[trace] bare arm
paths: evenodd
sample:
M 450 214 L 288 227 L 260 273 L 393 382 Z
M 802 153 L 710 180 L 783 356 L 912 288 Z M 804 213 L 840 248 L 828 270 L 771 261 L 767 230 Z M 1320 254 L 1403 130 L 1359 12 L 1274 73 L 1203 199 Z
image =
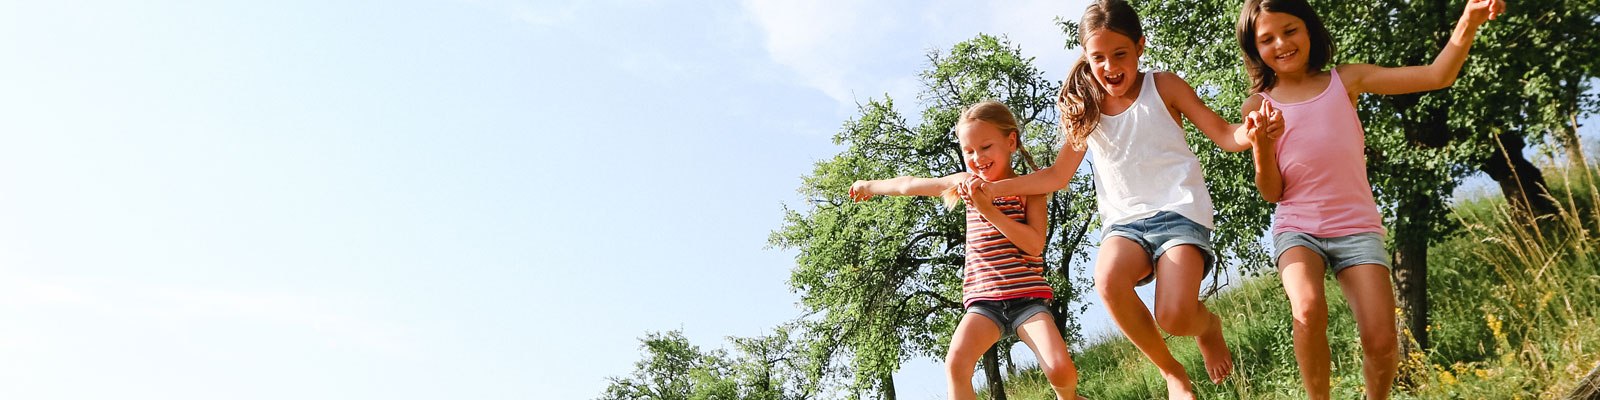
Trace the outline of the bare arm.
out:
M 973 187 L 971 195 L 973 201 L 968 205 L 973 207 L 1002 234 L 1023 252 L 1033 256 L 1041 255 L 1045 247 L 1045 231 L 1047 227 L 1047 219 L 1046 208 L 1049 195 L 1027 195 L 1024 203 L 1027 224 L 1009 218 L 990 201 L 984 201 L 976 199 L 992 199 L 992 194 L 984 191 L 981 187 Z
M 957 186 L 969 176 L 965 171 L 938 178 L 928 178 L 905 176 L 882 180 L 866 180 L 856 181 L 849 190 L 850 197 L 856 201 L 864 201 L 876 195 L 895 196 L 940 196 L 943 191 Z
M 1252 148 L 1243 124 L 1231 124 L 1203 103 L 1192 87 L 1179 76 L 1169 73 L 1157 73 L 1155 82 L 1168 107 L 1174 109 L 1193 124 L 1224 151 L 1237 152 Z
M 980 183 L 991 196 L 1007 196 L 1018 195 L 1023 196 L 1049 194 L 1066 187 L 1074 176 L 1086 153 L 1084 150 L 1073 150 L 1069 144 L 1063 144 L 1054 163 L 1047 167 L 1026 175 L 985 184 Z
M 1255 174 L 1255 183 L 1266 202 L 1275 203 L 1280 200 L 1284 189 L 1283 179 L 1281 175 L 1276 157 L 1277 140 L 1283 132 L 1283 125 L 1281 113 L 1275 109 L 1259 95 L 1253 95 L 1245 101 L 1241 111 L 1245 121 L 1244 128 L 1251 143 Z
M 1504 12 L 1505 0 L 1469 0 L 1463 13 L 1453 31 L 1449 41 L 1431 64 L 1420 66 L 1384 67 L 1368 64 L 1351 64 L 1338 66 L 1338 71 L 1345 80 L 1347 90 L 1352 93 L 1402 94 L 1442 89 L 1453 85 L 1466 58 L 1479 26 L 1487 20 Z

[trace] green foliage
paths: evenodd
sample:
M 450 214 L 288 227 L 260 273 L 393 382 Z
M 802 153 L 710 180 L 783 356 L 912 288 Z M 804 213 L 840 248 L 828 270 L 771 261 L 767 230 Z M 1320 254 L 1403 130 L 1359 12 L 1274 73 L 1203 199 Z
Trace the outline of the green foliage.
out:
M 630 377 L 610 377 L 611 382 L 601 399 L 654 399 L 665 400 L 715 398 L 731 398 L 732 393 L 728 383 L 719 377 L 731 375 L 733 367 L 722 350 L 703 352 L 698 347 L 691 344 L 681 331 L 671 331 L 664 333 L 650 332 L 641 341 L 646 358 L 635 363 L 636 368 Z
M 1470 201 L 1458 206 L 1452 214 L 1465 228 L 1466 234 L 1437 246 L 1433 251 L 1451 258 L 1450 268 L 1429 290 L 1440 298 L 1470 299 L 1474 301 L 1441 304 L 1438 312 L 1458 318 L 1439 318 L 1433 329 L 1438 345 L 1425 361 L 1434 373 L 1426 384 L 1431 388 L 1452 393 L 1475 393 L 1488 389 L 1511 396 L 1547 396 L 1561 393 L 1600 359 L 1592 349 L 1600 342 L 1600 333 L 1593 330 L 1600 315 L 1600 246 L 1595 236 L 1600 230 L 1600 209 L 1595 208 L 1600 192 L 1591 182 L 1599 174 L 1593 167 L 1587 168 L 1552 168 L 1552 194 L 1561 211 L 1554 217 L 1536 218 L 1501 201 Z
M 992 98 L 1008 104 L 1024 128 L 1024 143 L 1042 164 L 1052 161 L 1057 148 L 1054 97 L 1058 88 L 1006 39 L 982 35 L 952 47 L 948 53 L 929 51 L 929 69 L 919 75 L 923 84 L 921 120 L 913 124 L 896 109 L 893 99 L 873 99 L 861 105 L 859 115 L 846 122 L 833 141 L 845 148 L 835 157 L 817 163 L 813 172 L 803 178 L 799 192 L 813 203 L 804 209 L 786 208 L 785 223 L 769 238 L 772 246 L 800 250 L 789 282 L 806 309 L 811 347 L 819 357 L 848 362 L 848 368 L 835 368 L 831 372 L 849 376 L 857 393 L 880 387 L 900 363 L 914 356 L 941 359 L 961 312 L 961 269 L 964 258 L 964 210 L 942 208 L 936 198 L 890 197 L 859 203 L 850 202 L 845 191 L 855 180 L 913 176 L 944 176 L 964 170 L 952 129 L 964 106 Z M 1086 259 L 1082 245 L 1093 210 L 1092 196 L 1073 194 L 1089 192 L 1086 180 L 1078 179 L 1068 189 L 1068 195 L 1053 197 L 1049 206 L 1049 244 L 1045 256 L 1065 332 L 1069 337 L 1079 331 L 1071 310 L 1088 286 L 1082 274 L 1068 274 L 1074 262 Z
M 768 336 L 749 338 L 728 337 L 736 352 L 731 356 L 723 349 L 704 351 L 690 343 L 681 331 L 651 332 L 641 339 L 641 348 L 645 353 L 645 359 L 635 363 L 635 370 L 629 377 L 610 377 L 610 384 L 600 399 L 606 400 L 639 399 L 678 400 L 721 399 L 794 400 L 811 398 L 821 391 L 824 380 L 817 373 L 817 364 L 792 337 L 793 328 L 781 325 Z

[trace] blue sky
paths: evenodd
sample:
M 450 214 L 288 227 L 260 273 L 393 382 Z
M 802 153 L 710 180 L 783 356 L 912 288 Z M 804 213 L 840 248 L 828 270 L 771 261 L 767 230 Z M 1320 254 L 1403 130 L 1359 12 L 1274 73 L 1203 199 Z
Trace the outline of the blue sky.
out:
M 799 205 L 799 177 L 837 150 L 828 138 L 860 101 L 887 93 L 909 108 L 926 53 L 984 32 L 1009 35 L 1050 76 L 1060 76 L 1075 53 L 1063 50 L 1053 16 L 1077 17 L 1084 2 L 820 2 L 499 1 L 0 2 L 0 227 L 0 398 L 53 399 L 128 398 L 592 398 L 604 390 L 605 377 L 629 373 L 645 332 L 682 329 L 701 347 L 721 347 L 725 336 L 756 336 L 800 313 L 785 282 L 794 254 L 765 248 L 767 234 L 781 223 L 781 204 Z M 942 397 L 941 372 L 926 361 L 913 363 L 897 379 L 906 398 Z M 1104 313 L 1094 307 L 1084 322 L 1093 331 L 1105 328 Z

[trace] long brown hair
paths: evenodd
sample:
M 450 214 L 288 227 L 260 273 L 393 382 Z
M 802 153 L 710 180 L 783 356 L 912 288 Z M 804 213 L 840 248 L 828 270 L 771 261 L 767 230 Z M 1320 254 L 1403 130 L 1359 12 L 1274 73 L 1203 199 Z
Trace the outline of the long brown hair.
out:
M 1062 87 L 1057 100 L 1067 144 L 1076 150 L 1084 150 L 1088 136 L 1098 127 L 1101 115 L 1100 106 L 1106 94 L 1103 88 L 1097 83 L 1085 53 L 1077 60 Z M 1088 6 L 1079 24 L 1079 42 L 1086 42 L 1089 34 L 1105 29 L 1124 35 L 1136 42 L 1143 38 L 1142 28 L 1135 10 L 1125 0 L 1097 0 Z
M 1029 172 L 1038 170 L 1036 163 L 1024 144 L 1022 131 L 1012 111 L 1003 103 L 993 100 L 987 100 L 971 105 L 960 114 L 956 124 L 957 130 L 963 125 L 979 121 L 989 123 L 998 129 L 1004 135 L 1014 135 L 1016 147 L 1020 153 L 1022 161 L 1028 168 Z M 951 187 L 940 193 L 947 207 L 953 206 L 960 199 L 959 188 Z M 1008 159 L 1008 167 L 1015 168 L 1014 164 Z
M 1336 50 L 1330 34 L 1312 7 L 1304 0 L 1245 0 L 1236 28 L 1236 34 L 1243 56 L 1247 72 L 1251 80 L 1251 93 L 1265 92 L 1275 87 L 1277 80 L 1275 72 L 1265 64 L 1256 46 L 1256 20 L 1263 12 L 1286 13 L 1299 18 L 1305 22 L 1305 32 L 1310 38 L 1307 68 L 1308 73 L 1320 71 L 1327 65 Z

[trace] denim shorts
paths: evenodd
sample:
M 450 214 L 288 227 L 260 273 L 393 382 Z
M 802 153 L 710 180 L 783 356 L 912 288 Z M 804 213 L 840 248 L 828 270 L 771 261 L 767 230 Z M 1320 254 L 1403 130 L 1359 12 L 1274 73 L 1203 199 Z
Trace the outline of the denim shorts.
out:
M 1171 249 L 1181 245 L 1192 245 L 1201 250 L 1204 256 L 1203 275 L 1209 275 L 1214 267 L 1216 257 L 1210 240 L 1211 230 L 1175 212 L 1162 211 L 1152 216 L 1123 224 L 1118 224 L 1105 228 L 1104 240 L 1114 236 L 1130 239 L 1142 247 L 1149 256 L 1152 269 L 1151 274 L 1137 282 L 1138 286 L 1146 285 L 1155 279 L 1154 269 L 1161 255 Z
M 1013 335 L 1020 326 L 1035 314 L 1050 312 L 1045 300 L 1040 298 L 1017 298 L 1012 299 L 992 301 L 984 300 L 973 302 L 967 309 L 967 313 L 976 314 L 986 317 L 994 322 L 1002 330 L 1002 336 Z
M 1341 271 L 1352 266 L 1366 264 L 1377 264 L 1393 270 L 1381 234 L 1371 232 L 1326 238 L 1321 238 L 1299 232 L 1282 232 L 1274 235 L 1274 264 L 1278 263 L 1285 251 L 1296 246 L 1306 247 L 1321 256 L 1329 271 L 1336 275 Z

